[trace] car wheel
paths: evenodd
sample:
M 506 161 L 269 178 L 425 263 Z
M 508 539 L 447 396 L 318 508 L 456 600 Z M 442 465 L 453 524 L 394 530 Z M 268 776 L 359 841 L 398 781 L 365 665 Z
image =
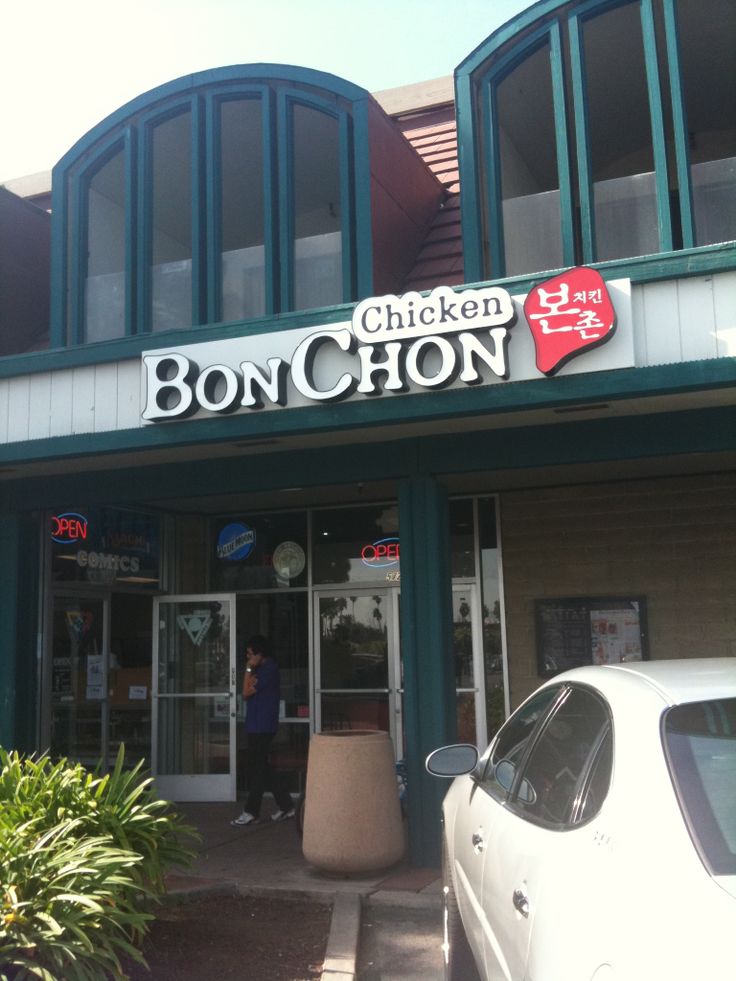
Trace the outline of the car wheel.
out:
M 443 840 L 443 956 L 445 981 L 479 981 L 477 967 L 464 930 L 451 877 L 449 859 L 445 844 Z

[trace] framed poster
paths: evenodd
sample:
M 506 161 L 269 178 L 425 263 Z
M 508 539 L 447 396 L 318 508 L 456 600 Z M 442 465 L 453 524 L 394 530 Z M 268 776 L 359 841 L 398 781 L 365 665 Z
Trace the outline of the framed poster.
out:
M 587 664 L 614 664 L 648 659 L 645 597 L 585 597 L 542 599 L 535 601 L 535 615 L 538 673 L 543 677 L 550 677 L 567 669 Z

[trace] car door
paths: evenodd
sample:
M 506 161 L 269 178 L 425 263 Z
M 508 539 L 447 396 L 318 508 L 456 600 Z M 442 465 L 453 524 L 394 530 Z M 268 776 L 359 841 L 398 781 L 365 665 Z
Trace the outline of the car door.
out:
M 575 825 L 588 818 L 583 805 L 593 762 L 606 733 L 610 731 L 610 715 L 604 702 L 587 689 L 568 687 L 559 695 L 532 735 L 505 806 L 494 825 L 493 833 L 485 849 L 482 892 L 482 904 L 488 919 L 485 954 L 489 978 L 519 979 L 527 977 L 527 965 L 540 918 L 546 919 L 539 936 L 546 943 L 550 937 L 557 948 L 564 944 L 564 925 L 575 913 L 567 907 L 570 890 L 569 877 L 586 865 L 585 855 L 575 852 L 589 847 L 586 838 L 574 832 Z M 548 951 L 549 958 L 559 960 L 559 949 Z M 536 963 L 544 962 L 545 952 L 536 951 Z

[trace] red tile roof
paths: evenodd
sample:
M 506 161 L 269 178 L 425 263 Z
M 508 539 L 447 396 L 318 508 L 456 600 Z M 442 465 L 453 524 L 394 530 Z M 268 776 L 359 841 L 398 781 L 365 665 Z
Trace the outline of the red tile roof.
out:
M 456 127 L 454 105 L 444 105 L 421 112 L 408 113 L 395 119 L 396 123 L 413 146 L 446 189 L 446 195 L 412 269 L 404 282 L 404 290 L 429 290 L 438 285 L 458 285 L 464 282 L 460 213 L 460 199 Z

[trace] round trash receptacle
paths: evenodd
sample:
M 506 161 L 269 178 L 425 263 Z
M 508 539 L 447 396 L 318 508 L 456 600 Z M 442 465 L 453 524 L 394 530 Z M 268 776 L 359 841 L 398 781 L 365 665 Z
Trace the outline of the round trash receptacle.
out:
M 310 741 L 307 771 L 303 839 L 303 852 L 307 861 L 319 868 L 334 873 L 358 873 L 386 869 L 403 858 L 404 840 L 392 744 L 388 733 L 379 731 L 341 730 L 315 734 Z

